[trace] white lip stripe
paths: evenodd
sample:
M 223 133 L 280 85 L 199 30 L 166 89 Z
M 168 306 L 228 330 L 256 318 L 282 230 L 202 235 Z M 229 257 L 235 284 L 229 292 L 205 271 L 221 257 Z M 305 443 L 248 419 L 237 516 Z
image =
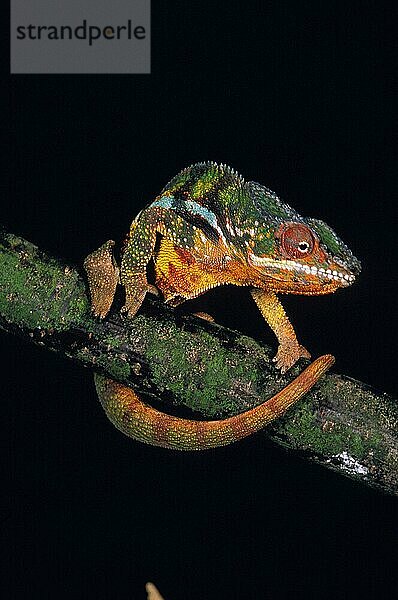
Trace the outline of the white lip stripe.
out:
M 347 282 L 351 283 L 355 281 L 355 275 L 344 273 L 333 270 L 333 272 L 329 269 L 319 268 L 312 266 L 304 265 L 295 261 L 289 260 L 277 260 L 267 257 L 259 257 L 251 253 L 250 252 L 249 257 L 250 262 L 255 266 L 267 266 L 271 268 L 278 268 L 290 271 L 301 271 L 313 275 L 317 275 L 325 279 L 338 281 L 347 284 Z

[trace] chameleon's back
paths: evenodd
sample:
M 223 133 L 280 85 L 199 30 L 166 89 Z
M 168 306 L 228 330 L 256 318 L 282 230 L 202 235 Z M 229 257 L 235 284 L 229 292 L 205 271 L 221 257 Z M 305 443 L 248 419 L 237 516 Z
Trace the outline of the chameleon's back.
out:
M 302 221 L 302 217 L 293 209 L 285 203 L 273 192 L 264 186 L 254 182 L 248 182 L 231 167 L 210 162 L 205 162 L 192 165 L 179 173 L 164 187 L 154 204 L 165 198 L 170 198 L 170 207 L 185 220 L 201 228 L 214 242 L 219 242 L 221 232 L 224 239 L 229 243 L 240 245 L 253 236 L 253 229 L 262 223 L 266 226 L 287 220 Z M 208 230 L 210 225 L 214 228 L 216 224 L 221 231 L 218 236 Z
M 169 181 L 160 194 L 169 193 L 182 199 L 188 196 L 193 200 L 198 200 L 208 208 L 214 208 L 209 204 L 216 199 L 219 191 L 221 191 L 221 196 L 227 202 L 236 198 L 236 191 L 243 188 L 244 184 L 244 180 L 242 176 L 235 172 L 232 168 L 225 165 L 219 165 L 213 162 L 200 162 L 192 165 L 184 169 Z M 234 191 L 234 197 L 227 195 L 226 190 Z
M 235 212 L 247 215 L 253 205 L 245 183 L 244 179 L 230 167 L 212 162 L 205 162 L 192 165 L 182 171 L 169 182 L 161 192 L 160 197 L 166 195 L 174 198 L 173 209 L 179 211 L 185 219 L 191 212 L 201 217 L 200 207 L 202 207 L 202 218 L 209 222 L 217 222 L 228 240 L 228 230 L 225 226 L 225 220 L 229 217 L 232 223 Z

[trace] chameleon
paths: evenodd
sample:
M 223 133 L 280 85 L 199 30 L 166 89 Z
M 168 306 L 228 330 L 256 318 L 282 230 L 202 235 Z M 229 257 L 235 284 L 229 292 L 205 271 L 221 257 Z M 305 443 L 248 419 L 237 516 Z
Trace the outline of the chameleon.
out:
M 322 221 L 312 218 L 304 218 L 269 189 L 255 182 L 247 181 L 231 167 L 213 162 L 201 162 L 184 169 L 169 182 L 152 202 L 142 210 L 132 222 L 119 269 L 113 257 L 113 241 L 108 241 L 85 259 L 84 264 L 88 279 L 92 311 L 96 317 L 105 318 L 111 308 L 117 284 L 122 283 L 125 291 L 125 303 L 122 311 L 129 317 L 134 317 L 148 292 L 162 292 L 165 303 L 174 306 L 198 296 L 217 286 L 228 284 L 248 287 L 257 306 L 278 340 L 278 349 L 274 361 L 283 374 L 302 357 L 310 359 L 310 354 L 298 341 L 293 327 L 279 299 L 277 294 L 323 295 L 351 285 L 361 270 L 361 264 L 330 226 Z M 257 431 L 281 415 L 310 389 L 335 361 L 332 355 L 324 355 L 312 362 L 290 383 L 273 397 L 256 407 L 229 418 L 211 421 L 185 419 L 165 414 L 144 403 L 133 390 L 100 374 L 95 376 L 96 390 L 107 415 L 116 427 L 129 436 L 149 444 L 181 450 L 200 450 L 229 444 Z M 155 287 L 148 282 L 147 269 L 150 262 L 154 266 Z

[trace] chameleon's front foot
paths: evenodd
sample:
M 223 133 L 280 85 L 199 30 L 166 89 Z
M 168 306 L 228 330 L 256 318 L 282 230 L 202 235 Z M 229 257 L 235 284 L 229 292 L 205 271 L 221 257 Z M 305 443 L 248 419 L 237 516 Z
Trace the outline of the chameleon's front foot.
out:
M 277 296 L 274 292 L 264 289 L 255 289 L 250 290 L 252 295 L 263 316 L 274 332 L 279 342 L 279 347 L 276 355 L 273 360 L 278 368 L 283 374 L 294 365 L 301 357 L 310 358 L 311 356 L 307 350 L 299 344 L 294 330 Z
M 145 276 L 139 278 L 135 278 L 133 283 L 130 279 L 126 288 L 126 297 L 125 304 L 122 308 L 121 311 L 129 317 L 134 317 L 141 306 L 144 300 L 146 293 L 148 293 L 159 296 L 159 290 L 153 285 L 148 283 Z
M 276 364 L 276 367 L 281 370 L 281 373 L 284 373 L 288 370 L 301 358 L 311 358 L 310 353 L 302 346 L 298 344 L 296 340 L 290 340 L 285 342 L 279 346 L 277 353 L 273 360 Z

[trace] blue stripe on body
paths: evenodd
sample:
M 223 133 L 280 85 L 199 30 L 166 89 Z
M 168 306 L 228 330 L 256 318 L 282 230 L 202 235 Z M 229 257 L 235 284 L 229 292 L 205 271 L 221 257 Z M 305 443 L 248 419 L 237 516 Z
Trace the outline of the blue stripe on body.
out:
M 218 225 L 217 219 L 215 214 L 199 204 L 191 200 L 186 200 L 183 204 L 188 211 L 193 215 L 197 215 L 206 220 L 212 227 L 218 231 L 220 231 Z M 172 209 L 174 209 L 173 202 L 174 204 L 174 196 L 162 196 L 161 198 L 153 202 L 151 206 Z
M 173 208 L 173 204 L 174 198 L 173 196 L 163 196 L 158 200 L 156 200 L 150 205 L 154 207 L 169 208 Z

